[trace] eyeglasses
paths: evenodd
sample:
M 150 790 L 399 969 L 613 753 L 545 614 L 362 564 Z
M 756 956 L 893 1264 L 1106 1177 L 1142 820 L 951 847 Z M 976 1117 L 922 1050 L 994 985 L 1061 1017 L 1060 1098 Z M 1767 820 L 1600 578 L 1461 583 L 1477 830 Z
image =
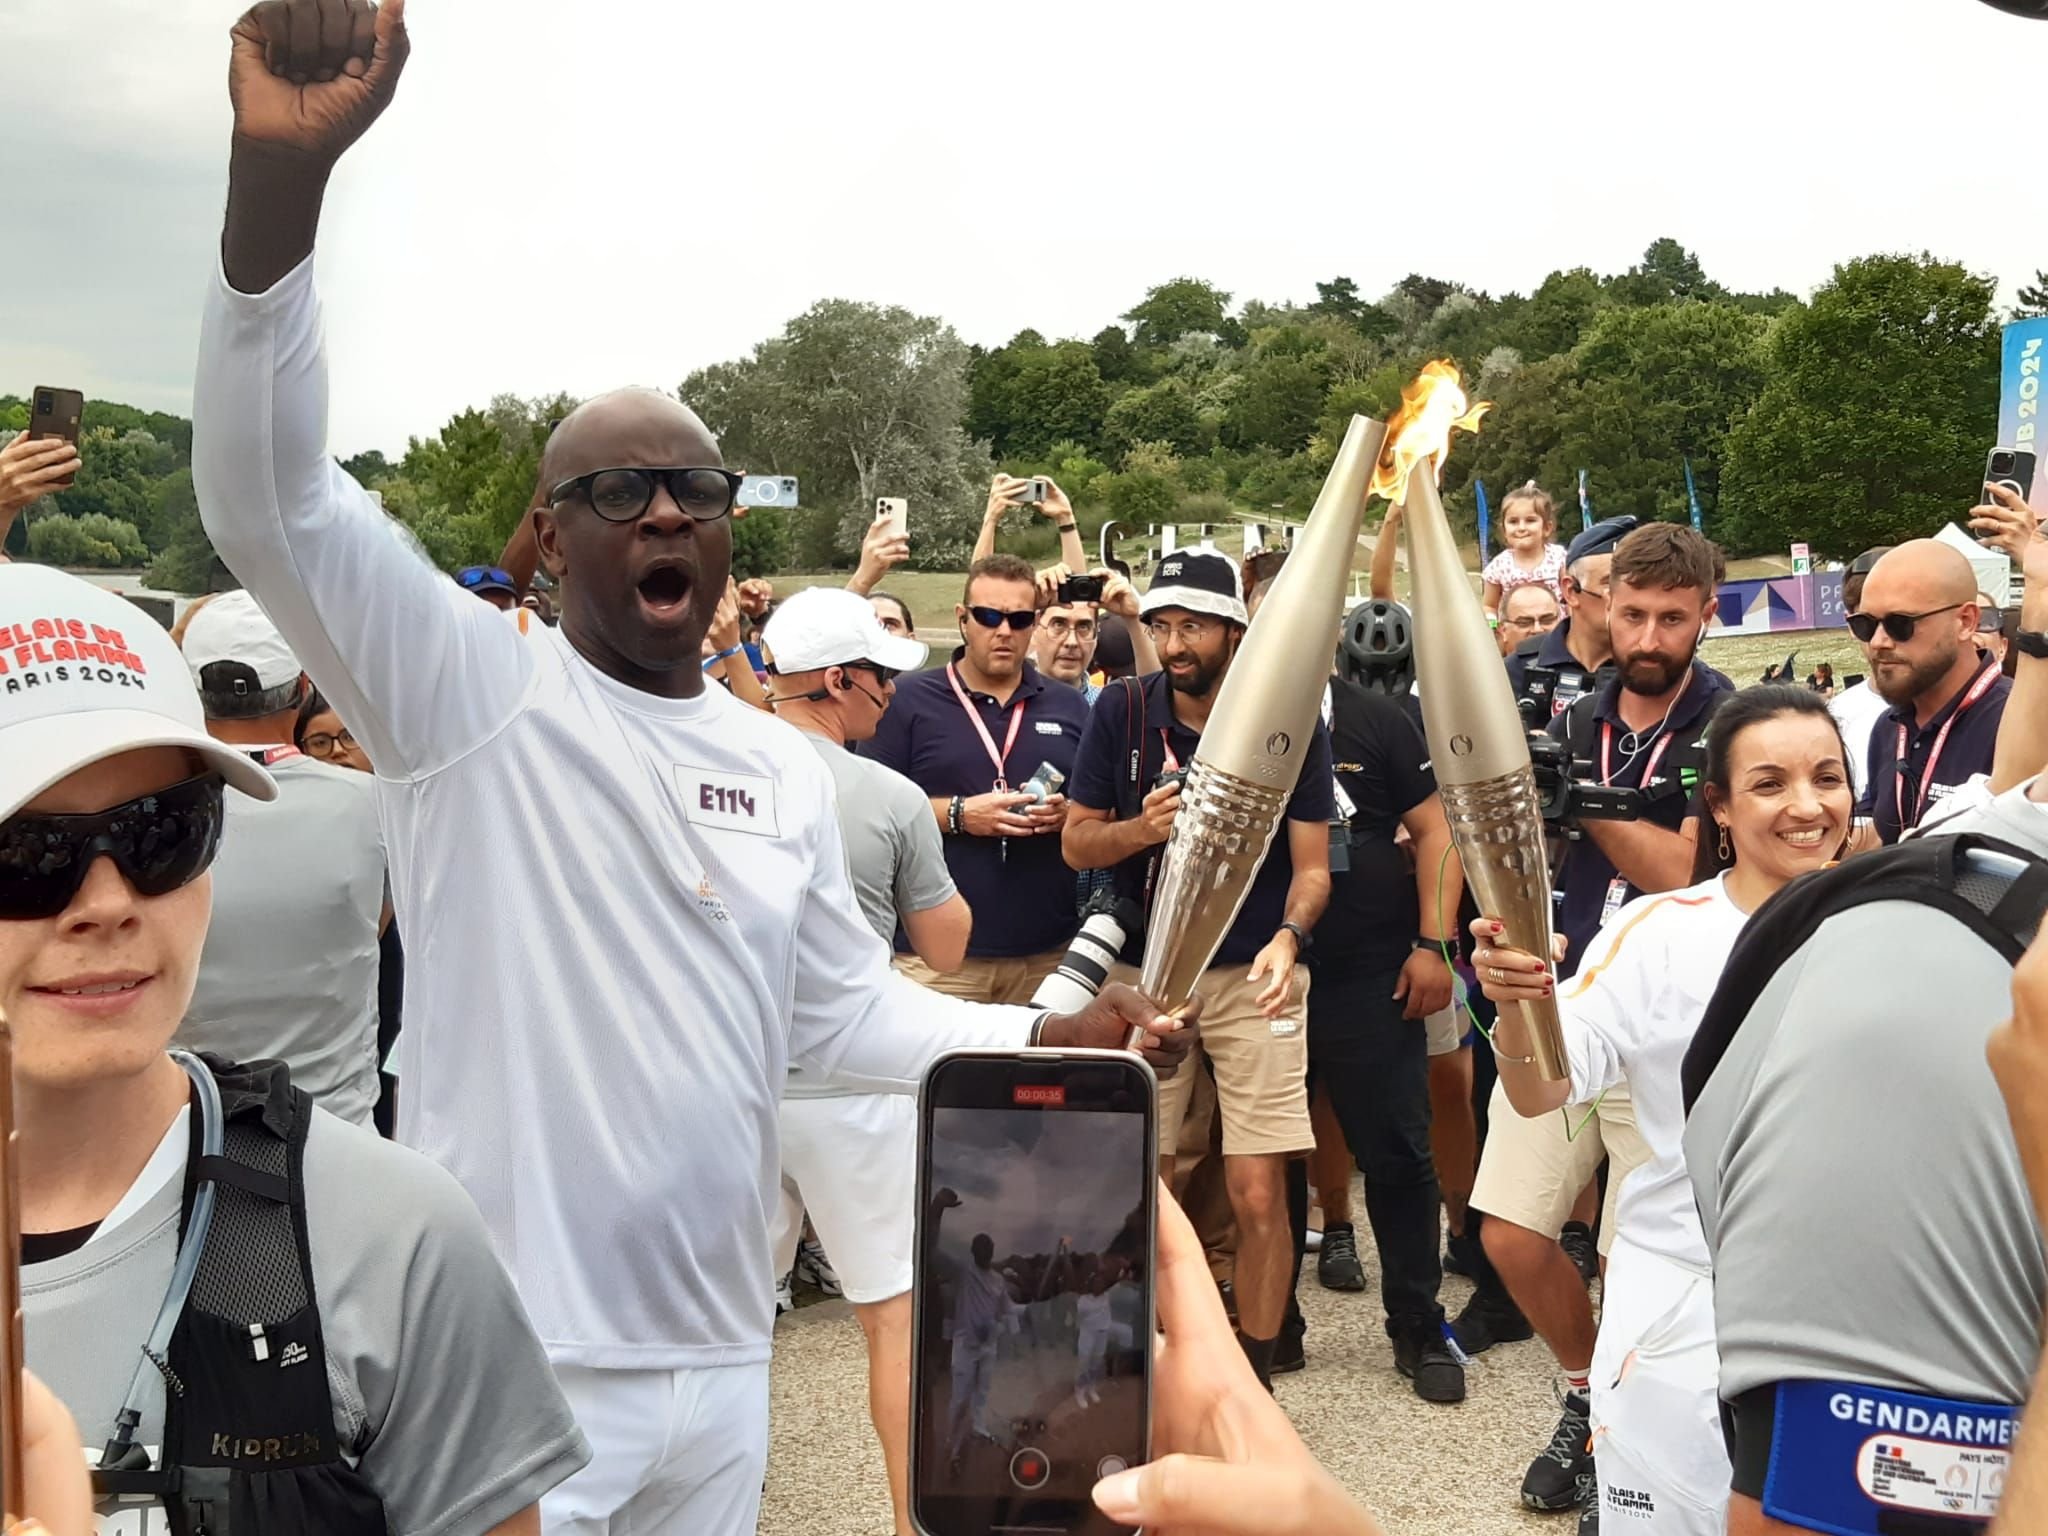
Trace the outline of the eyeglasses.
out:
M 1531 630 L 1540 625 L 1547 626 L 1554 624 L 1558 621 L 1558 614 L 1545 613 L 1539 615 L 1502 618 L 1501 622 L 1504 627 L 1526 631 Z
M 1145 629 L 1156 645 L 1162 645 L 1177 635 L 1184 645 L 1198 645 L 1214 633 L 1222 621 L 1215 619 L 1187 619 L 1176 622 L 1161 620 L 1146 621 Z
M 357 744 L 356 739 L 346 727 L 335 733 L 319 732 L 308 734 L 304 739 L 303 748 L 306 753 L 316 758 L 330 760 L 342 752 L 354 750 Z
M 1959 609 L 1964 604 L 1956 603 L 1919 613 L 1875 615 L 1858 612 L 1848 616 L 1846 625 L 1859 643 L 1867 644 L 1872 640 L 1880 626 L 1893 642 L 1902 644 L 1911 641 L 1919 620 Z
M 219 847 L 224 818 L 224 783 L 219 777 L 207 774 L 94 814 L 18 815 L 0 823 L 0 920 L 26 921 L 57 917 L 67 909 L 96 859 L 104 853 L 140 896 L 162 896 L 190 884 L 211 865 Z
M 891 684 L 900 674 L 898 670 L 869 661 L 864 660 L 845 664 L 846 670 L 859 670 L 869 672 L 876 680 L 878 685 L 885 687 Z
M 1006 624 L 1011 631 L 1022 632 L 1033 628 L 1039 619 L 1035 610 L 1023 610 L 1006 612 L 989 607 L 975 605 L 966 607 L 967 614 L 981 627 L 995 629 L 1002 627 Z
M 1097 630 L 1097 623 L 1094 619 L 1072 620 L 1064 616 L 1054 616 L 1043 621 L 1050 633 L 1057 635 L 1071 635 L 1078 639 L 1085 640 L 1093 638 Z
M 516 590 L 516 584 L 510 574 L 501 568 L 493 567 L 470 567 L 459 572 L 456 579 L 462 587 L 472 590 L 487 585 L 494 585 Z
M 555 506 L 575 495 L 583 497 L 602 520 L 620 523 L 634 521 L 646 512 L 658 487 L 665 487 L 678 507 L 693 520 L 706 523 L 724 517 L 732 510 L 743 475 L 725 469 L 705 467 L 635 467 L 603 469 L 560 482 L 550 493 L 549 504 Z

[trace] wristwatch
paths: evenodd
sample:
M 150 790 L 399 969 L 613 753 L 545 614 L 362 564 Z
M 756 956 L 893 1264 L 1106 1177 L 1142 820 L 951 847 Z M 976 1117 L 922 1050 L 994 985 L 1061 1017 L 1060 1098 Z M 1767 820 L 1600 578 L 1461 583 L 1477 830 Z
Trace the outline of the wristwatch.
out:
M 1447 953 L 1454 962 L 1460 952 L 1456 939 L 1441 939 L 1419 935 L 1412 940 L 1411 945 L 1413 950 L 1441 957 Z
M 1301 925 L 1290 920 L 1282 923 L 1277 931 L 1290 933 L 1296 939 L 1298 955 L 1307 954 L 1312 947 L 1313 939 L 1312 933 Z
M 2021 654 L 2038 659 L 2048 659 L 2048 633 L 2023 629 L 2019 629 L 2014 634 L 2013 643 Z

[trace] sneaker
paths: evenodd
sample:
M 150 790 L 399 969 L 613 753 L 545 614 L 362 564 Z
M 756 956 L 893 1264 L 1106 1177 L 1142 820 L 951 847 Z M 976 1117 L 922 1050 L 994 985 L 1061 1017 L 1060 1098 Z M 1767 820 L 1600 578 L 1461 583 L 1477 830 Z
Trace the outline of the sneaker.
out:
M 1412 1380 L 1417 1397 L 1433 1403 L 1456 1403 L 1465 1400 L 1466 1385 L 1464 1368 L 1450 1349 L 1438 1325 L 1419 1323 L 1400 1327 L 1392 1336 L 1396 1369 L 1401 1375 Z
M 1598 1536 L 1601 1508 L 1601 1501 L 1596 1474 L 1589 1472 L 1584 1482 L 1585 1490 L 1578 1520 L 1576 1536 Z
M 806 1238 L 799 1243 L 795 1261 L 794 1275 L 798 1281 L 809 1284 L 828 1297 L 840 1297 L 843 1293 L 842 1285 L 820 1245 L 813 1239 Z
M 1271 1374 L 1276 1375 L 1297 1372 L 1305 1368 L 1305 1351 L 1302 1333 L 1284 1328 L 1276 1343 L 1273 1358 L 1269 1369 Z
M 1331 1224 L 1324 1232 L 1322 1245 L 1317 1258 L 1317 1274 L 1319 1282 L 1326 1289 L 1357 1292 L 1366 1289 L 1366 1279 L 1358 1254 L 1355 1237 L 1355 1230 L 1352 1226 Z
M 1452 1324 L 1458 1342 L 1468 1355 L 1479 1355 L 1499 1343 L 1524 1341 L 1534 1336 L 1533 1327 L 1514 1302 L 1504 1294 L 1482 1289 L 1476 1292 Z
M 794 1309 L 793 1288 L 793 1272 L 781 1277 L 777 1282 L 775 1294 L 775 1310 L 778 1317 Z
M 1586 1224 L 1573 1221 L 1564 1224 L 1559 1240 L 1560 1245 L 1579 1271 L 1584 1281 L 1589 1285 L 1600 1278 L 1598 1248 L 1592 1232 Z
M 1585 1394 L 1573 1390 L 1563 1397 L 1563 1413 L 1547 1447 L 1531 1462 L 1520 1492 L 1524 1506 L 1534 1511 L 1557 1511 L 1583 1505 L 1594 1480 L 1594 1464 L 1590 1446 L 1589 1400 Z M 1597 1491 L 1592 1496 L 1597 1505 Z

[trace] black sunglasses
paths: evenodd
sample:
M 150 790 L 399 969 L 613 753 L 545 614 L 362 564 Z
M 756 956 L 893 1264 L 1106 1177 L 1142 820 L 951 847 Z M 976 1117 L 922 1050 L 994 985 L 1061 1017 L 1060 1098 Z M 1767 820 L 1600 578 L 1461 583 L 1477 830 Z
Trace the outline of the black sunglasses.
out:
M 989 607 L 975 605 L 967 607 L 966 612 L 977 624 L 985 628 L 994 629 L 1007 625 L 1012 631 L 1021 632 L 1033 628 L 1038 620 L 1038 614 L 1032 610 L 1023 610 L 1006 612 Z
M 1893 641 L 1902 644 L 1910 641 L 1920 620 L 1960 608 L 1964 604 L 1956 603 L 1914 614 L 1900 614 L 1874 615 L 1858 612 L 1848 616 L 1847 625 L 1855 639 L 1860 643 L 1869 644 L 1880 626 Z
M 218 852 L 224 820 L 224 783 L 218 776 L 207 774 L 93 814 L 20 814 L 0 823 L 0 920 L 36 920 L 58 916 L 68 908 L 95 860 L 104 853 L 140 896 L 161 896 L 186 886 L 207 870 Z
M 700 467 L 637 467 L 604 469 L 562 481 L 550 492 L 549 505 L 556 506 L 573 495 L 580 495 L 602 519 L 613 522 L 629 522 L 641 517 L 651 503 L 657 487 L 665 487 L 678 507 L 694 521 L 709 522 L 725 516 L 732 510 L 744 475 L 720 468 Z
M 871 661 L 863 660 L 844 664 L 846 670 L 861 670 L 870 673 L 880 686 L 887 686 L 901 675 L 899 671 Z

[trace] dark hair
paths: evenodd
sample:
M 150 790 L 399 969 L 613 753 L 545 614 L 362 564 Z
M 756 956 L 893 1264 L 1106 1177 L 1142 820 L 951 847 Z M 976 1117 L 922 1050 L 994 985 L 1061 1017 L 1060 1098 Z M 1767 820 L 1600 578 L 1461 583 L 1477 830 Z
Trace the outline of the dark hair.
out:
M 1697 589 L 1708 599 L 1715 597 L 1726 562 L 1716 546 L 1688 526 L 1654 521 L 1632 531 L 1616 546 L 1611 573 L 1611 586 L 1626 584 L 1640 588 Z
M 1848 754 L 1838 723 L 1821 695 L 1804 687 L 1773 684 L 1747 687 L 1725 698 L 1713 714 L 1706 734 L 1706 758 L 1701 780 L 1701 815 L 1691 882 L 1697 885 L 1734 865 L 1733 851 L 1724 859 L 1706 791 L 1710 788 L 1724 804 L 1731 792 L 1731 762 L 1734 743 L 1750 728 L 1784 716 L 1806 716 L 1825 720 L 1841 748 L 1844 765 L 1848 766 Z
M 1518 503 L 1529 502 L 1549 531 L 1555 531 L 1557 520 L 1555 503 L 1533 478 L 1507 493 L 1502 503 L 1501 512 L 1503 528 L 1508 511 Z
M 304 744 L 312 718 L 332 708 L 318 689 L 309 683 L 299 708 L 293 731 L 293 745 L 304 752 Z
M 966 603 L 976 581 L 983 577 L 1006 581 L 1016 581 L 1036 587 L 1036 573 L 1030 563 L 1017 555 L 999 552 L 981 558 L 970 566 L 963 589 L 962 603 Z
M 1878 562 L 1894 546 L 1876 546 L 1861 552 L 1848 566 L 1842 582 L 1842 604 L 1845 612 L 1855 612 L 1859 609 L 1863 588 L 1868 575 Z
M 901 611 L 905 629 L 914 634 L 916 628 L 912 614 L 906 602 L 895 594 L 877 589 L 868 594 L 871 600 L 878 599 L 895 603 Z

